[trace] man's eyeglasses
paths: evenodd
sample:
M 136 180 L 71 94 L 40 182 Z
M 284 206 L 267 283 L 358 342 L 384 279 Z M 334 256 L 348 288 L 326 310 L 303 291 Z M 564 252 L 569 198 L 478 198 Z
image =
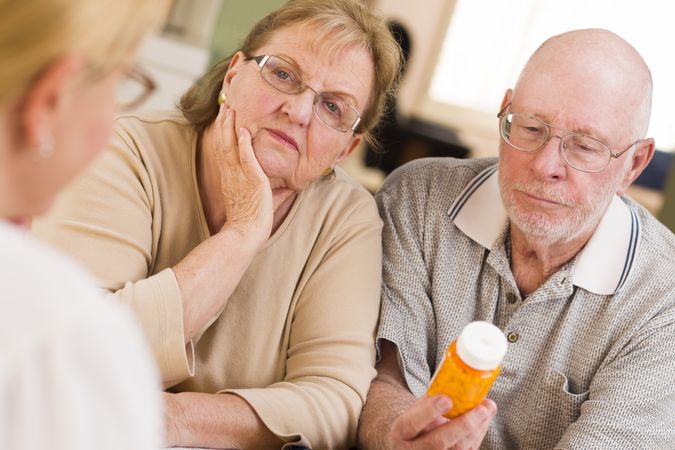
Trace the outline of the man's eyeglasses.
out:
M 156 84 L 148 74 L 138 67 L 135 67 L 127 73 L 125 77 L 120 83 L 117 94 L 117 100 L 118 108 L 122 110 L 131 110 L 137 107 L 145 101 L 153 93 L 156 88 Z
M 564 133 L 562 137 L 551 134 L 551 130 L 555 127 L 525 113 L 505 113 L 510 106 L 509 103 L 497 116 L 500 120 L 500 133 L 505 142 L 516 149 L 524 152 L 533 153 L 544 147 L 551 138 L 559 138 L 561 153 L 566 164 L 577 170 L 591 173 L 600 172 L 608 166 L 612 158 L 618 158 L 642 140 L 637 140 L 618 153 L 613 153 L 607 145 L 592 137 L 562 129 Z
M 313 108 L 315 115 L 328 126 L 340 132 L 355 131 L 361 120 L 360 115 L 354 107 L 337 96 L 330 93 L 320 93 L 307 85 L 300 69 L 280 57 L 273 55 L 261 55 L 245 59 L 255 61 L 259 68 L 262 79 L 278 91 L 289 94 L 299 94 L 309 89 L 315 93 Z

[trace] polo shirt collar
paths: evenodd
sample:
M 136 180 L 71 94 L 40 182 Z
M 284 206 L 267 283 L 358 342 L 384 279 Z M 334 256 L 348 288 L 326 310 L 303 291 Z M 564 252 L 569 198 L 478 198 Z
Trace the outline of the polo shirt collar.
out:
M 634 264 L 639 240 L 640 224 L 636 213 L 625 204 L 618 196 L 614 196 L 593 235 L 579 254 L 572 270 L 571 280 L 574 285 L 599 295 L 610 295 L 616 293 L 624 284 Z M 459 229 L 470 238 L 485 248 L 490 250 L 503 231 L 508 219 L 499 191 L 498 178 L 498 165 L 494 165 L 479 173 L 465 188 L 453 204 L 448 213 L 450 218 Z

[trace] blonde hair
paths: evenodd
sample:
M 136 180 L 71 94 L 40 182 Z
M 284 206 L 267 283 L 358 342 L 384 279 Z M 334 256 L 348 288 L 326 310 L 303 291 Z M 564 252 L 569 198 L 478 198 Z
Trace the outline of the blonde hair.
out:
M 367 142 L 375 144 L 372 132 L 383 114 L 388 99 L 395 89 L 398 79 L 402 58 L 400 48 L 391 34 L 383 17 L 365 5 L 359 0 L 290 0 L 280 8 L 265 17 L 255 24 L 246 38 L 240 50 L 247 56 L 253 56 L 257 49 L 265 45 L 279 29 L 293 25 L 299 25 L 310 28 L 315 33 L 312 37 L 315 46 L 332 54 L 346 47 L 352 47 L 365 50 L 371 57 L 375 74 L 369 100 L 361 116 L 361 121 L 355 132 L 362 134 Z M 181 99 L 179 107 L 186 118 L 200 134 L 215 120 L 219 109 L 216 99 L 220 91 L 231 57 L 218 63 L 193 86 Z
M 100 76 L 109 73 L 135 48 L 148 30 L 163 18 L 168 5 L 168 0 L 0 0 L 0 94 L 0 105 L 12 96 L 23 92 L 46 67 L 62 55 L 74 53 L 86 57 L 91 75 Z

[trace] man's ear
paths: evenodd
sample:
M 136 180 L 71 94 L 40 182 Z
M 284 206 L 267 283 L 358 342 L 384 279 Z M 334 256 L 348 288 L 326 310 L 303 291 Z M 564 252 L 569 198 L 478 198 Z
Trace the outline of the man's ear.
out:
M 651 138 L 647 138 L 636 144 L 636 149 L 630 156 L 630 165 L 621 182 L 617 191 L 617 195 L 624 195 L 628 188 L 643 171 L 649 163 L 654 155 L 655 147 L 654 140 Z
M 83 75 L 85 64 L 83 58 L 73 55 L 66 55 L 57 59 L 42 71 L 19 100 L 18 109 L 19 124 L 23 137 L 24 145 L 30 148 L 39 148 L 46 133 L 53 135 L 61 116 L 68 114 L 72 103 L 72 96 L 76 94 L 73 85 L 76 80 Z
M 507 89 L 504 96 L 500 107 L 500 111 L 503 111 L 506 107 L 511 101 L 513 94 L 513 90 L 509 88 L 510 89 Z

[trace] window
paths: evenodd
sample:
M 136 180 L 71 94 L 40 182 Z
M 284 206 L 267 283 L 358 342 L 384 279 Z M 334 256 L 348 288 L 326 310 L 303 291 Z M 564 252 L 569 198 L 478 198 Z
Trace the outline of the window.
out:
M 563 2 L 555 0 L 457 0 L 429 90 L 431 104 L 446 104 L 470 114 L 483 113 L 492 116 L 497 112 L 505 90 L 514 84 L 521 68 L 534 50 L 548 37 L 576 28 L 604 28 L 615 32 L 624 38 L 638 50 L 652 71 L 654 86 L 651 124 L 648 136 L 655 138 L 657 149 L 675 151 L 675 57 L 673 49 L 672 23 L 675 17 L 675 3 L 652 0 L 568 0 Z

